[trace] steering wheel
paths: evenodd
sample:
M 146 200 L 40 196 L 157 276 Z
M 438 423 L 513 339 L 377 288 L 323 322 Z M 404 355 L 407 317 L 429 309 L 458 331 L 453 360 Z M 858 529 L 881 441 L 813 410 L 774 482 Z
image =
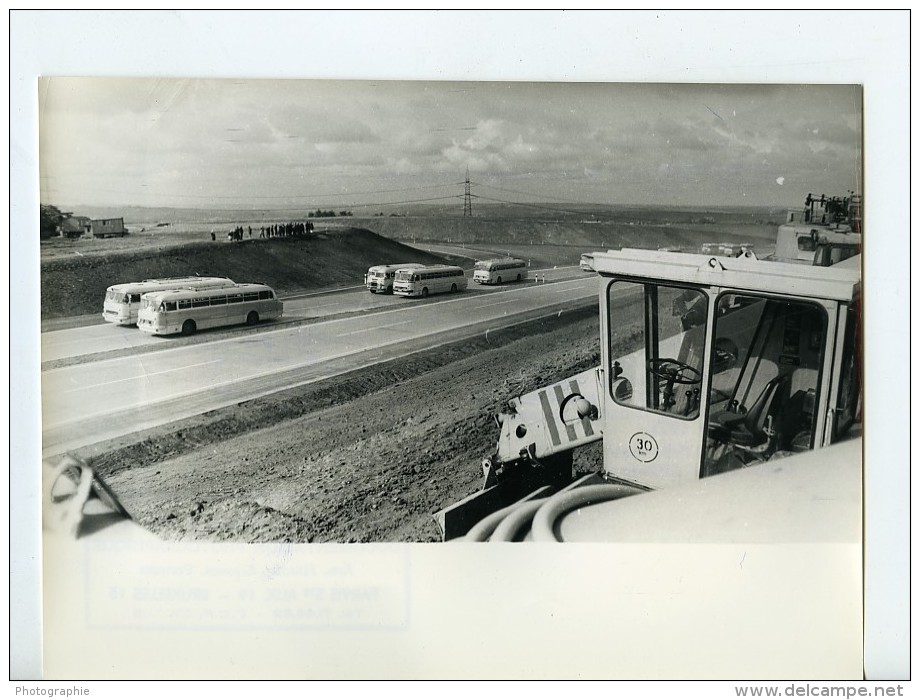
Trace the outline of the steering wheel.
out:
M 648 369 L 651 374 L 670 383 L 687 385 L 697 383 L 701 380 L 702 376 L 700 371 L 690 365 L 671 358 L 653 358 L 648 361 Z M 688 376 L 683 375 L 686 372 Z

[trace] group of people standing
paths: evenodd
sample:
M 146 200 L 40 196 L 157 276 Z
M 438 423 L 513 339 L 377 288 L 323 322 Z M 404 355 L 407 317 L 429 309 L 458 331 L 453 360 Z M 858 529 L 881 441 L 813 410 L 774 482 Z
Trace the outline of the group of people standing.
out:
M 299 236 L 304 235 L 313 231 L 314 226 L 312 222 L 289 222 L 281 224 L 273 224 L 266 227 L 260 227 L 260 238 L 287 237 Z
M 314 227 L 313 222 L 287 222 L 289 223 L 272 224 L 265 226 L 260 226 L 259 233 L 259 238 L 293 237 L 304 235 L 313 231 Z M 227 234 L 227 239 L 231 241 L 241 241 L 246 233 L 250 239 L 253 237 L 253 230 L 252 226 L 247 226 L 244 230 L 244 226 L 237 226 Z M 211 229 L 211 241 L 216 240 L 216 233 Z

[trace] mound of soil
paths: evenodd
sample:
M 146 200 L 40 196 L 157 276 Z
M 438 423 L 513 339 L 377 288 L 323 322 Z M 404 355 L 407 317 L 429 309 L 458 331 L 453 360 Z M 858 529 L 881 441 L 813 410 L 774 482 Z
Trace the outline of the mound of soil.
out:
M 598 311 L 592 307 L 521 325 L 351 373 L 342 377 L 266 397 L 126 438 L 85 453 L 139 523 L 165 539 L 248 542 L 427 542 L 440 538 L 431 514 L 477 490 L 481 480 L 480 459 L 494 450 L 498 432 L 492 418 L 509 399 L 599 364 Z M 592 471 L 600 466 L 599 445 L 591 445 L 576 454 L 576 471 Z
M 438 263 L 444 259 L 382 237 L 368 230 L 345 228 L 301 238 L 246 239 L 236 242 L 221 240 L 129 249 L 97 250 L 90 254 L 76 254 L 43 260 L 41 264 L 41 315 L 47 319 L 100 313 L 106 289 L 114 284 L 153 278 L 196 275 L 207 276 L 226 276 L 240 282 L 262 282 L 270 285 L 282 296 L 328 288 L 361 285 L 366 270 L 372 265 L 403 262 Z
M 450 241 L 454 244 L 494 243 L 504 246 L 535 246 L 544 245 L 571 246 L 578 250 L 574 257 L 576 263 L 581 252 L 603 249 L 627 247 L 656 249 L 668 245 L 692 250 L 707 242 L 728 241 L 747 243 L 761 249 L 766 247 L 772 250 L 776 236 L 776 224 L 771 222 L 752 222 L 710 223 L 690 218 L 685 221 L 665 221 L 659 214 L 655 219 L 642 221 L 602 220 L 591 223 L 567 220 L 543 220 L 536 219 L 443 217 L 434 227 L 426 217 L 389 217 L 362 222 L 385 237 L 396 240 L 426 242 Z

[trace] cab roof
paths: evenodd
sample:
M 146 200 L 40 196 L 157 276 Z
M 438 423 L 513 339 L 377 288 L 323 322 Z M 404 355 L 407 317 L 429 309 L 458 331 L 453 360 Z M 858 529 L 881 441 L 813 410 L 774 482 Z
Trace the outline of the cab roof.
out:
M 851 265 L 826 267 L 807 266 L 758 259 L 752 255 L 733 257 L 639 249 L 624 249 L 593 253 L 595 271 L 604 276 L 629 277 L 723 287 L 747 291 L 849 301 L 859 294 L 860 278 L 859 256 L 853 257 Z

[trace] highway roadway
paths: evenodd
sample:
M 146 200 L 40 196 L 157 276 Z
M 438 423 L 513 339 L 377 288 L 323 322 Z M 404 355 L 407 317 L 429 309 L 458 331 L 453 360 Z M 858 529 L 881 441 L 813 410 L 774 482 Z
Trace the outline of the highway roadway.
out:
M 285 317 L 306 319 L 342 314 L 346 317 L 295 323 L 266 324 L 253 333 L 250 329 L 199 334 L 192 343 L 149 337 L 137 330 L 103 325 L 43 334 L 43 359 L 47 361 L 46 343 L 58 353 L 107 352 L 98 348 L 107 347 L 123 351 L 84 359 L 92 360 L 42 371 L 43 422 L 43 456 L 48 457 L 94 443 L 399 357 L 405 354 L 588 303 L 598 295 L 598 277 L 567 270 L 547 271 L 547 281 L 484 287 L 472 284 L 467 292 L 418 300 L 371 295 L 363 291 L 285 301 Z M 148 346 L 143 353 L 124 353 L 124 349 Z M 79 337 L 85 333 L 101 333 L 99 338 Z
M 175 339 L 156 337 L 140 332 L 134 327 L 119 327 L 101 321 L 101 300 L 99 321 L 93 324 L 41 333 L 41 354 L 43 364 L 89 355 L 132 349 L 140 351 L 168 347 Z M 401 297 L 372 294 L 362 286 L 327 292 L 284 298 L 284 321 L 299 321 L 351 314 L 364 314 L 403 306 L 415 302 Z M 530 279 L 520 285 L 535 284 L 534 279 L 547 283 L 584 276 L 577 268 L 563 267 L 543 270 L 529 270 Z M 514 285 L 494 286 L 481 286 L 470 281 L 467 294 L 487 294 L 511 289 Z M 213 338 L 214 333 L 203 333 L 199 339 Z

